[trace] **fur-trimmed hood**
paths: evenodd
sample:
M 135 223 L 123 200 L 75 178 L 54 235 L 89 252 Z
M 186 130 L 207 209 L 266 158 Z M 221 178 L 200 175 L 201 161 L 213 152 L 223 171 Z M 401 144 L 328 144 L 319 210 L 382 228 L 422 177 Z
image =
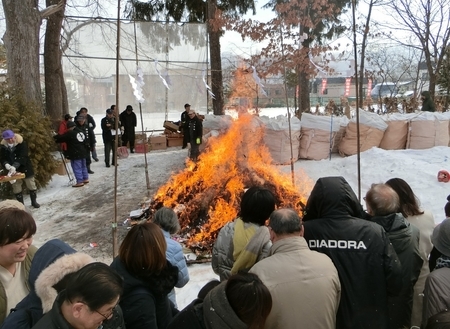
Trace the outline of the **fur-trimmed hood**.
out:
M 94 259 L 90 256 L 86 254 L 77 252 L 77 253 L 62 256 L 53 263 L 43 270 L 36 280 L 35 285 L 36 294 L 38 295 L 42 302 L 43 313 L 46 313 L 52 309 L 52 306 L 58 294 L 57 290 L 53 286 L 59 282 L 68 274 L 73 273 L 90 263 L 94 262 Z
M 15 141 L 14 146 L 23 142 L 23 137 L 19 134 L 15 133 L 14 136 L 15 134 Z M 2 139 L 0 143 L 0 144 L 6 146 L 7 148 L 8 144 L 7 141 L 3 139 Z

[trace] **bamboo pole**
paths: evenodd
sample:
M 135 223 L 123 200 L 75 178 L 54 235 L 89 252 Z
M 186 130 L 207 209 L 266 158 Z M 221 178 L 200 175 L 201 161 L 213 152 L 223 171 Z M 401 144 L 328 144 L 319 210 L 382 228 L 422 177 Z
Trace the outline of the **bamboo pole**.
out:
M 145 168 L 144 166 L 146 181 L 147 193 L 147 197 L 150 197 L 150 182 L 149 178 L 148 165 L 146 149 L 145 144 L 144 145 L 144 156 Z M 137 39 L 136 26 L 136 22 L 135 18 L 133 22 L 134 30 L 135 46 L 136 66 L 137 70 L 139 67 L 139 62 L 137 48 Z M 139 103 L 139 107 L 141 122 L 141 131 L 144 132 L 144 125 L 143 120 L 142 105 L 140 100 Z
M 119 139 L 119 134 L 117 133 L 119 129 L 119 71 L 120 49 L 120 0 L 118 0 L 117 11 L 117 26 L 116 59 L 116 104 L 114 116 L 115 116 L 115 128 L 116 132 L 115 139 L 115 144 L 116 152 L 114 152 L 115 159 L 114 160 L 115 167 L 114 176 L 114 220 L 112 224 L 113 248 L 113 258 L 118 255 L 118 248 L 117 225 L 117 220 L 118 214 L 117 203 L 118 205 L 117 194 L 118 176 L 117 167 L 117 151 Z
M 360 168 L 361 170 L 360 159 L 360 136 L 359 113 L 359 89 L 358 87 L 359 83 L 358 78 L 357 51 L 356 28 L 356 0 L 352 0 L 352 8 L 353 30 L 353 42 L 354 50 L 355 72 L 355 77 L 356 99 L 356 115 L 357 137 L 357 160 L 358 194 L 358 198 L 361 202 L 361 175 Z
M 287 110 L 288 126 L 289 137 L 290 149 L 290 153 L 291 157 L 290 160 L 291 172 L 291 176 L 292 184 L 295 186 L 294 162 L 293 153 L 292 137 L 291 120 L 291 115 L 289 109 L 288 97 L 287 92 L 287 78 L 285 53 L 284 52 L 284 42 L 281 25 L 280 26 L 281 46 L 283 62 L 284 75 L 284 79 L 285 97 Z

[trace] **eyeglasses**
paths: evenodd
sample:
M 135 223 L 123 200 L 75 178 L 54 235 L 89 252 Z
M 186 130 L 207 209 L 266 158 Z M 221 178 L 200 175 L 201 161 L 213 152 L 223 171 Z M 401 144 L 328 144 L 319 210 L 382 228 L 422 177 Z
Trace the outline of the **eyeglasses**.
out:
M 94 310 L 92 311 L 100 315 L 105 319 L 103 320 L 108 320 L 114 313 L 116 311 L 119 304 L 118 303 L 106 314 L 104 314 L 100 312 L 98 310 Z M 89 307 L 86 303 L 82 301 L 78 301 L 78 302 L 83 304 L 87 306 L 89 309 Z
M 117 304 L 106 314 L 108 315 L 106 315 L 102 313 L 97 310 L 94 310 L 94 312 L 98 313 L 100 315 L 105 319 L 103 320 L 108 320 L 112 316 L 114 312 L 117 308 L 118 304 Z

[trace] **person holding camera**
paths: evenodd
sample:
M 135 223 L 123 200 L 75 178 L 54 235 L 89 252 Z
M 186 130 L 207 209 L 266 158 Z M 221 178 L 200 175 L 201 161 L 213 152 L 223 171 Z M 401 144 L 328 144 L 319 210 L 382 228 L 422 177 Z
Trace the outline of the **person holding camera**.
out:
M 114 109 L 106 109 L 106 115 L 101 121 L 102 135 L 104 146 L 105 159 L 105 163 L 106 167 L 110 167 L 110 155 L 112 150 L 112 163 L 113 167 L 116 163 L 116 151 L 115 138 L 116 134 L 115 125 Z

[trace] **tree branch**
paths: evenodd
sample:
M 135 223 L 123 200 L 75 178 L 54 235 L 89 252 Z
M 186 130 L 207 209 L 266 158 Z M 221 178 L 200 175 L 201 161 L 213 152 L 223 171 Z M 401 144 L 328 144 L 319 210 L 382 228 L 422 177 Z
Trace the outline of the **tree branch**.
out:
M 58 4 L 49 6 L 42 10 L 40 12 L 41 19 L 45 19 L 64 8 L 65 2 L 64 0 L 61 0 Z

